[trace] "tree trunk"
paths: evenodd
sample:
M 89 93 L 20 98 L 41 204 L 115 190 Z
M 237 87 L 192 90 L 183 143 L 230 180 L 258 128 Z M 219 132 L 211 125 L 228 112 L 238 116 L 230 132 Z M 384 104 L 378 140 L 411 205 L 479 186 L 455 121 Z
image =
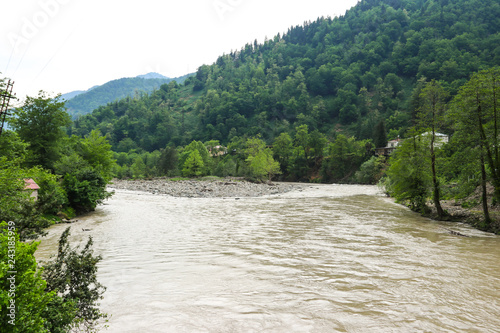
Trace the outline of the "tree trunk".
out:
M 500 203 L 500 161 L 495 160 L 495 154 L 490 147 L 485 130 L 483 124 L 483 120 L 482 107 L 481 102 L 479 97 L 479 93 L 476 93 L 476 99 L 477 107 L 476 111 L 478 119 L 478 127 L 481 140 L 481 144 L 486 150 L 486 160 L 490 168 L 490 172 L 492 177 L 492 181 L 494 188 L 494 204 Z
M 434 147 L 435 138 L 434 115 L 434 107 L 433 110 L 433 119 L 432 134 L 430 150 L 431 154 L 431 167 L 432 171 L 433 189 L 433 199 L 435 207 L 437 211 L 438 217 L 441 221 L 445 214 L 441 206 L 440 202 L 440 198 L 439 183 L 437 179 L 436 164 L 436 159 Z
M 433 144 L 431 144 L 431 163 L 432 167 L 433 189 L 433 199 L 436 210 L 437 210 L 438 218 L 441 219 L 443 218 L 445 214 L 441 206 L 440 202 L 440 198 L 439 183 L 437 179 L 436 173 L 435 160 L 435 155 L 433 147 Z
M 489 227 L 491 220 L 489 213 L 488 205 L 487 192 L 487 186 L 486 188 L 487 180 L 487 176 L 485 167 L 485 163 L 484 159 L 483 152 L 481 152 L 481 175 L 482 197 L 482 204 L 485 221 L 486 227 Z

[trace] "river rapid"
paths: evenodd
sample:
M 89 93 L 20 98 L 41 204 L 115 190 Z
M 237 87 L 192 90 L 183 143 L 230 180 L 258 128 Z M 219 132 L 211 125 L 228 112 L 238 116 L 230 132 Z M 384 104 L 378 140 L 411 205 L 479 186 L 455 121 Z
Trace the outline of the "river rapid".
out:
M 382 195 L 375 186 L 305 185 L 302 189 L 280 195 L 251 198 L 176 198 L 139 192 L 120 190 L 95 212 L 84 217 L 72 225 L 72 245 L 83 244 L 89 235 L 93 236 L 95 252 L 104 258 L 99 265 L 98 280 L 108 288 L 101 303 L 102 310 L 112 315 L 105 332 L 432 332 L 500 332 L 500 237 L 478 231 L 464 224 L 435 222 L 419 216 Z M 42 240 L 36 255 L 42 261 L 56 253 L 58 238 L 67 225 L 55 225 Z M 450 234 L 449 229 L 471 236 L 461 237 Z

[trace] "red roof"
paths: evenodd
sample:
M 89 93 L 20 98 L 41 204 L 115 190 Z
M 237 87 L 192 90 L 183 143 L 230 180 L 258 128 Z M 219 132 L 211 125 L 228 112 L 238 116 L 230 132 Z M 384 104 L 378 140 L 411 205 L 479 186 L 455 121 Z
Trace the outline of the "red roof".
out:
M 40 188 L 33 179 L 24 179 L 25 183 L 25 190 L 39 190 Z

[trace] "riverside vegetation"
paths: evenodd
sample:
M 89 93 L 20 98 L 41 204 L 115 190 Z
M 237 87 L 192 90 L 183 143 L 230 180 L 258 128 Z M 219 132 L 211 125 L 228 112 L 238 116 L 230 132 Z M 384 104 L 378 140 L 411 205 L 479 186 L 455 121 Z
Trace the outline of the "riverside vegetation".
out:
M 90 330 L 97 313 L 90 311 L 80 316 L 75 302 L 57 298 L 70 294 L 71 287 L 50 277 L 50 268 L 45 281 L 33 258 L 36 245 L 19 242 L 35 238 L 54 221 L 91 211 L 110 194 L 105 189 L 113 177 L 132 178 L 171 176 L 198 177 L 207 175 L 245 177 L 260 181 L 281 180 L 292 181 L 382 183 L 389 194 L 416 211 L 427 214 L 432 206 L 438 218 L 445 219 L 450 215 L 440 202 L 444 199 L 461 201 L 463 207 L 480 207 L 483 216 L 475 225 L 484 230 L 500 232 L 496 208 L 500 203 L 500 157 L 498 135 L 500 40 L 500 5 L 497 1 L 461 0 L 363 0 L 340 18 L 323 18 L 297 26 L 260 44 L 256 41 L 217 59 L 214 64 L 202 66 L 182 84 L 171 82 L 150 93 L 115 101 L 71 122 L 63 102 L 42 92 L 36 97 L 29 97 L 9 120 L 13 131 L 4 131 L 0 137 L 0 221 L 13 221 L 16 229 L 16 262 L 25 263 L 26 276 L 38 287 L 23 295 L 41 311 L 33 319 L 33 332 L 64 331 L 88 318 Z M 389 159 L 373 156 L 372 150 L 398 137 L 404 142 Z M 91 255 L 91 239 L 78 258 L 85 261 L 92 277 L 99 258 Z M 33 178 L 41 187 L 38 201 L 33 201 L 24 189 L 24 178 Z M 2 277 L 6 274 L 8 232 L 6 225 L 2 229 Z M 438 131 L 451 137 L 449 144 L 439 144 L 435 138 Z M 67 248 L 67 238 L 61 238 L 61 251 Z M 2 303 L 6 305 L 7 295 L 2 292 Z M 91 307 L 98 297 L 87 299 Z M 3 304 L 1 321 L 7 318 Z M 60 310 L 68 317 L 56 317 Z M 56 261 L 51 267 L 63 269 Z M 3 93 L 4 81 L 0 79 L 0 89 Z
M 26 242 L 46 233 L 44 229 L 62 218 L 70 218 L 76 215 L 94 210 L 97 205 L 109 196 L 105 186 L 112 177 L 113 155 L 107 140 L 96 131 L 84 138 L 68 137 L 62 128 L 71 122 L 64 108 L 64 103 L 40 93 L 37 98 L 28 98 L 23 106 L 13 112 L 17 115 L 10 122 L 15 131 L 3 131 L 0 137 L 0 221 L 9 221 L 0 225 L 0 326 L 3 332 L 68 332 L 73 329 L 88 332 L 97 331 L 106 315 L 100 311 L 98 305 L 105 288 L 96 281 L 97 265 L 101 257 L 93 254 L 91 237 L 82 249 L 71 247 L 68 241 L 69 227 L 61 236 L 57 256 L 42 267 L 38 266 L 34 256 L 38 242 Z M 40 187 L 36 202 L 24 188 L 26 178 L 33 178 Z
M 388 193 L 415 210 L 426 214 L 433 206 L 439 219 L 450 218 L 440 200 L 454 200 L 465 207 L 484 212 L 477 226 L 484 230 L 499 232 L 495 208 L 498 202 L 498 144 L 497 140 L 498 70 L 500 63 L 500 5 L 494 1 L 441 0 L 437 1 L 363 0 L 339 18 L 323 18 L 297 26 L 262 43 L 256 41 L 228 54 L 220 56 L 212 65 L 203 65 L 181 85 L 171 82 L 148 95 L 120 100 L 101 107 L 75 121 L 68 133 L 83 136 L 98 128 L 108 139 L 118 161 L 113 173 L 120 178 L 209 175 L 275 179 L 288 181 L 377 183 L 381 180 Z M 373 157 L 373 148 L 385 146 L 388 140 L 397 138 L 404 141 L 399 153 L 389 159 Z M 494 195 L 471 196 L 476 190 L 492 185 Z M 443 133 L 450 137 L 450 143 L 439 145 L 436 141 L 436 133 Z M 220 145 L 227 148 L 227 154 L 211 155 L 211 149 Z M 260 147 L 258 153 L 250 147 L 257 142 Z M 431 133 L 430 137 L 421 137 L 422 133 Z M 467 119 L 475 119 L 475 127 Z

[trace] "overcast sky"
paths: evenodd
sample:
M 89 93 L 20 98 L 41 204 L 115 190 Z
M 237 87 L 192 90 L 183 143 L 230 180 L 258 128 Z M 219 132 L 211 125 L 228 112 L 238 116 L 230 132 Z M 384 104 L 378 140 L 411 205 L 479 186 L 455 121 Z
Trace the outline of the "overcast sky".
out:
M 290 27 L 321 16 L 339 16 L 356 4 L 358 0 L 300 0 L 186 0 L 182 1 L 156 0 L 21 0 L 3 2 L 0 14 L 0 76 L 15 80 L 14 91 L 21 100 L 27 95 L 35 97 L 40 89 L 54 94 L 82 90 L 115 79 L 156 72 L 172 78 L 194 72 L 203 64 L 212 64 L 219 55 L 235 50 L 256 39 L 261 43 L 266 36 L 271 39 L 278 33 L 283 33 Z

